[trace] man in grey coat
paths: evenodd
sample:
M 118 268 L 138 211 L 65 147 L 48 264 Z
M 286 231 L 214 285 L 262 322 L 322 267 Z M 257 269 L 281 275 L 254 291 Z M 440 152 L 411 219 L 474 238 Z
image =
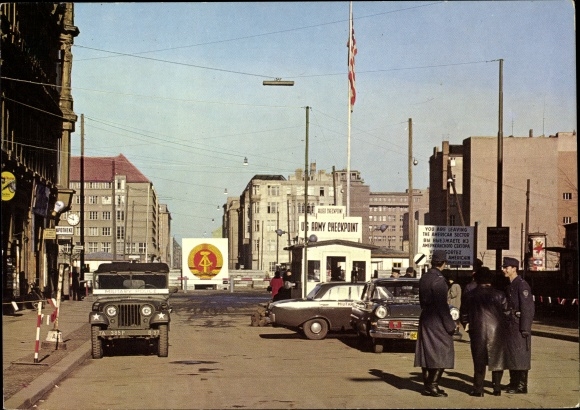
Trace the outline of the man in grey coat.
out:
M 531 367 L 531 329 L 535 311 L 535 306 L 530 286 L 518 273 L 519 262 L 516 258 L 504 257 L 502 267 L 505 277 L 509 279 L 510 283 L 506 290 L 509 313 L 507 344 L 507 365 L 510 375 L 510 382 L 507 389 L 507 393 L 516 394 L 526 394 L 528 390 L 527 388 L 528 372 Z
M 419 282 L 419 298 L 422 311 L 420 316 L 418 338 L 416 345 L 414 367 L 422 367 L 423 380 L 425 389 L 422 394 L 434 397 L 448 397 L 447 393 L 439 388 L 439 383 L 445 368 L 454 368 L 454 348 L 453 335 L 457 325 L 451 316 L 447 300 L 448 287 L 445 279 L 441 272 L 445 265 L 447 259 L 445 250 L 434 250 L 431 260 L 431 269 L 422 276 Z

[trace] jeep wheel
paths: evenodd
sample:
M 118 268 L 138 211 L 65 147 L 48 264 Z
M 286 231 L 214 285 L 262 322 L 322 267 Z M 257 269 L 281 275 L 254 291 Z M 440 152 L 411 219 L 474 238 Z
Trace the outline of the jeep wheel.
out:
M 159 329 L 158 350 L 158 356 L 161 357 L 167 357 L 168 355 L 168 326 L 166 325 L 159 325 Z
M 372 343 L 372 351 L 375 353 L 382 353 L 384 348 L 384 345 L 382 340 L 373 340 Z
M 91 330 L 92 352 L 92 358 L 95 359 L 99 359 L 103 357 L 103 351 L 102 340 L 98 337 L 98 333 L 101 327 L 97 326 L 91 326 Z
M 303 326 L 303 330 L 304 334 L 308 339 L 313 340 L 320 340 L 325 338 L 328 332 L 328 324 L 324 319 L 320 319 L 316 318 L 318 319 L 313 319 L 306 322 Z

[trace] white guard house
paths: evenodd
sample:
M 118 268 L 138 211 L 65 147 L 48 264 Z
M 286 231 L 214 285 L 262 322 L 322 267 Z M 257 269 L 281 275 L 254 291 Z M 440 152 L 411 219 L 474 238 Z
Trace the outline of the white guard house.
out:
M 363 226 L 361 217 L 347 217 L 345 206 L 317 206 L 314 213 L 308 215 L 306 236 L 305 231 L 304 216 L 299 217 L 299 243 L 283 249 L 292 251 L 292 259 L 291 268 L 294 281 L 300 282 L 300 287 L 305 291 L 304 298 L 318 283 L 334 281 L 351 281 L 351 273 L 353 269 L 358 269 L 358 282 L 364 282 L 372 279 L 371 251 L 377 249 L 377 246 L 362 243 Z M 304 289 L 304 256 L 306 252 L 308 262 L 307 267 L 306 286 Z M 304 237 L 309 238 L 305 246 Z

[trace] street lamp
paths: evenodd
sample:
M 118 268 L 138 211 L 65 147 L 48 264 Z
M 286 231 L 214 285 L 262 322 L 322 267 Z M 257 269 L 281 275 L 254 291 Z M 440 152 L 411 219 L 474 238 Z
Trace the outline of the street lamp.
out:
M 387 227 L 387 225 L 385 224 L 383 224 L 378 227 L 375 227 L 372 232 L 372 239 L 371 241 L 373 245 L 374 243 L 374 231 L 381 231 L 383 234 L 386 231 Z

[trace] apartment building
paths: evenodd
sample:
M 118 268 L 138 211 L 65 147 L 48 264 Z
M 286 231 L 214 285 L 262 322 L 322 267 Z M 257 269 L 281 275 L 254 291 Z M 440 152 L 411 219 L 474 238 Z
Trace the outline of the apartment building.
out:
M 75 226 L 71 245 L 63 245 L 62 253 L 75 252 L 70 246 L 81 245 L 81 229 L 84 229 L 84 244 L 85 260 L 130 260 L 140 262 L 160 261 L 168 263 L 172 260 L 168 250 L 170 242 L 170 215 L 166 205 L 159 205 L 154 185 L 126 157 L 121 154 L 115 157 L 84 157 L 84 187 L 81 187 L 80 167 L 81 157 L 71 157 L 71 186 L 75 191 L 71 213 L 84 214 L 80 224 Z M 81 197 L 84 193 L 84 210 L 81 206 Z
M 527 242 L 524 231 L 546 235 L 545 248 L 564 246 L 566 235 L 566 224 L 578 222 L 577 145 L 576 132 L 560 132 L 555 135 L 534 137 L 531 129 L 528 137 L 503 137 L 503 170 L 501 211 L 502 227 L 509 227 L 509 249 L 502 250 L 502 255 L 514 257 L 522 261 L 526 252 Z M 487 228 L 497 226 L 497 168 L 498 160 L 497 137 L 471 137 L 464 140 L 462 145 L 451 145 L 445 140 L 440 151 L 437 147 L 430 159 L 430 212 L 433 224 L 442 225 L 461 225 L 463 219 L 466 226 L 477 226 L 477 257 L 483 260 L 484 265 L 495 268 L 496 252 L 487 248 Z M 545 270 L 555 269 L 559 263 L 559 254 L 548 251 Z

